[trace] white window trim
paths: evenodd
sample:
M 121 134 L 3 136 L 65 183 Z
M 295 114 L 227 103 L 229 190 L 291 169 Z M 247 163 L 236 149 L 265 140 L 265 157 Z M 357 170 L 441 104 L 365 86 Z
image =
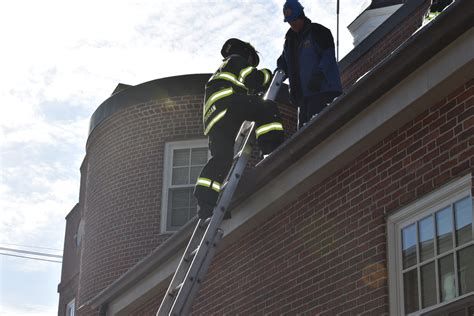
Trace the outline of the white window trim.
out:
M 168 201 L 168 192 L 171 175 L 172 151 L 178 149 L 182 149 L 202 147 L 208 147 L 208 138 L 204 139 L 199 139 L 180 141 L 167 142 L 165 145 L 164 155 L 163 172 L 162 196 L 161 213 L 161 233 L 175 232 L 167 229 Z
M 73 299 L 66 305 L 66 309 L 65 314 L 67 316 L 75 316 L 76 312 L 75 307 L 75 298 Z M 68 315 L 68 311 L 71 307 L 72 313 L 71 315 Z
M 472 197 L 471 193 L 472 189 L 472 174 L 467 175 L 450 183 L 420 199 L 390 216 L 387 220 L 388 271 L 390 315 L 402 315 L 403 296 L 400 290 L 402 287 L 402 281 L 399 277 L 400 270 L 402 265 L 400 256 L 398 256 L 398 250 L 401 242 L 399 237 L 401 227 L 422 219 L 434 209 L 438 210 L 450 205 L 454 202 L 468 196 Z M 450 301 L 441 303 L 409 315 L 419 315 L 441 307 L 473 294 L 471 293 L 456 298 Z M 472 225 L 473 229 L 474 234 L 474 225 Z

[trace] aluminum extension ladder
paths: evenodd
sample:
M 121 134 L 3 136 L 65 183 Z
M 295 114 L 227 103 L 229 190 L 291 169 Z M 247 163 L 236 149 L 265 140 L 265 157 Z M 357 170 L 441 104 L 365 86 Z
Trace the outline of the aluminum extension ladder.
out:
M 156 316 L 175 316 L 188 315 L 191 310 L 193 301 L 198 292 L 203 279 L 210 265 L 218 244 L 224 233 L 220 227 L 225 214 L 229 206 L 242 174 L 251 155 L 253 146 L 255 142 L 255 123 L 246 121 L 242 125 L 239 132 L 236 137 L 234 149 L 234 160 L 226 179 L 222 185 L 221 192 L 212 216 L 205 220 L 199 219 L 189 242 L 168 288 Z M 284 74 L 277 70 L 271 84 L 267 92 L 263 98 L 274 100 L 281 85 Z
M 236 145 L 240 145 L 240 149 L 234 157 L 234 161 L 226 180 L 222 186 L 222 190 L 212 216 L 205 220 L 199 219 L 191 238 L 181 259 L 156 316 L 173 315 L 185 315 L 189 314 L 193 300 L 197 293 L 202 280 L 208 269 L 215 253 L 217 244 L 222 237 L 224 232 L 219 228 L 229 205 L 248 160 L 251 154 L 254 141 L 255 122 L 244 122 L 237 136 Z

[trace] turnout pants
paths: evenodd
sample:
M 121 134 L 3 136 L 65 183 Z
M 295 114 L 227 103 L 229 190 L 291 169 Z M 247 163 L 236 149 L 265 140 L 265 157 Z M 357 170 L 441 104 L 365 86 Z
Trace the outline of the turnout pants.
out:
M 211 154 L 211 158 L 203 168 L 195 186 L 194 195 L 198 200 L 199 205 L 210 205 L 215 206 L 220 192 L 220 188 L 233 162 L 235 138 L 239 130 L 242 123 L 246 121 L 256 121 L 256 135 L 259 147 L 263 154 L 269 154 L 283 142 L 283 128 L 279 112 L 276 103 L 272 101 L 263 101 L 260 97 L 249 95 L 242 95 L 236 94 L 215 103 L 227 104 L 227 113 L 219 122 L 215 124 L 209 133 L 209 147 Z

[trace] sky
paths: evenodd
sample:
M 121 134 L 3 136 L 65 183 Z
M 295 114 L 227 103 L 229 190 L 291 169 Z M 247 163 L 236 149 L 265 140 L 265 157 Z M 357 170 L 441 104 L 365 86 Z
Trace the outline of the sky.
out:
M 0 55 L 0 316 L 32 315 L 57 315 L 58 305 L 57 285 L 60 281 L 61 263 L 10 256 L 17 255 L 60 261 L 57 257 L 36 256 L 30 253 L 38 252 L 61 256 L 63 247 L 66 217 L 78 201 L 80 176 L 79 169 L 85 154 L 89 119 L 96 108 L 109 97 L 119 82 L 134 85 L 160 78 L 186 74 L 214 72 L 221 63 L 220 48 L 227 38 L 236 37 L 249 42 L 260 52 L 260 66 L 274 70 L 283 46 L 283 39 L 289 25 L 283 22 L 282 11 L 283 0 L 167 0 L 84 0 L 80 1 L 56 0 L 12 0 L 0 2 L 0 38 L 2 42 Z M 352 37 L 346 28 L 369 3 L 367 0 L 340 0 L 340 59 L 352 49 Z M 315 22 L 326 25 L 336 37 L 336 0 L 301 0 L 307 16 Z M 26 254 L 4 249 L 12 249 L 31 252 Z

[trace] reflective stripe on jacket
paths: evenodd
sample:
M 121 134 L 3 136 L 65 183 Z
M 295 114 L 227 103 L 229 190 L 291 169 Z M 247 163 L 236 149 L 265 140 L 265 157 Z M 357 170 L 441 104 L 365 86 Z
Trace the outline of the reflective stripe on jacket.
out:
M 245 59 L 238 55 L 232 55 L 226 58 L 217 71 L 213 74 L 207 83 L 205 88 L 205 97 L 203 109 L 203 116 L 204 134 L 207 135 L 210 131 L 227 113 L 227 109 L 230 104 L 226 99 L 236 93 L 244 94 L 255 93 L 267 88 L 270 83 L 272 75 L 268 69 L 259 70 L 249 64 Z

